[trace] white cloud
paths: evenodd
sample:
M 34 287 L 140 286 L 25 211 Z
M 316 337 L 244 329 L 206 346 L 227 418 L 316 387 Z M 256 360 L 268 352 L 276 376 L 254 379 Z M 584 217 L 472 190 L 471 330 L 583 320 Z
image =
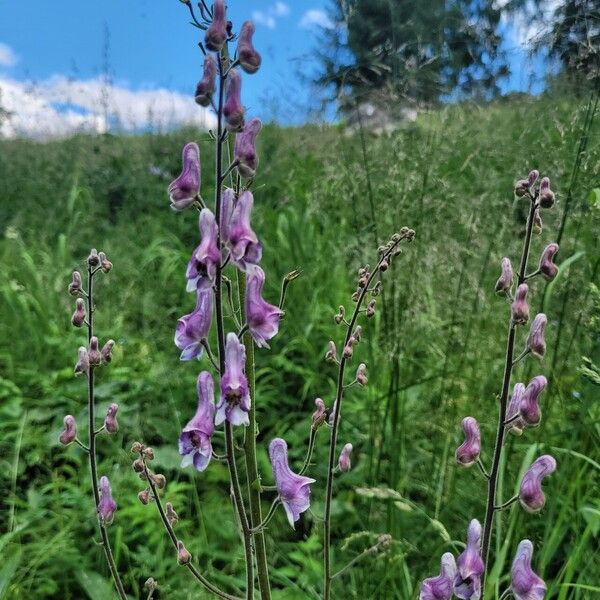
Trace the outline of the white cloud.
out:
M 523 6 L 520 10 L 509 13 L 504 13 L 501 18 L 503 25 L 507 27 L 507 37 L 510 43 L 521 48 L 526 48 L 532 42 L 537 40 L 544 35 L 548 35 L 553 16 L 556 10 L 561 4 L 563 0 L 550 0 L 540 5 L 535 4 L 532 0 L 526 0 Z M 499 0 L 494 4 L 499 8 L 503 8 L 508 2 L 508 0 Z
M 0 42 L 0 66 L 7 67 L 12 67 L 18 62 L 18 58 L 10 46 Z
M 316 9 L 309 9 L 302 17 L 298 25 L 302 28 L 307 28 L 321 27 L 327 29 L 332 29 L 336 26 L 324 10 Z
M 151 90 L 134 90 L 118 85 L 106 86 L 101 79 L 73 80 L 58 75 L 37 83 L 26 82 L 0 77 L 0 104 L 11 115 L 0 123 L 0 137 L 17 137 L 22 136 L 39 138 L 62 137 L 78 132 L 101 133 L 111 128 L 121 131 L 133 132 L 151 128 L 155 130 L 165 130 L 186 124 L 193 124 L 203 128 L 214 127 L 215 119 L 211 113 L 195 104 L 193 97 L 162 88 Z
M 275 29 L 277 22 L 277 18 L 289 15 L 290 9 L 288 5 L 281 1 L 277 1 L 275 4 L 262 11 L 256 10 L 252 12 L 252 19 L 258 24 L 264 25 L 270 29 Z

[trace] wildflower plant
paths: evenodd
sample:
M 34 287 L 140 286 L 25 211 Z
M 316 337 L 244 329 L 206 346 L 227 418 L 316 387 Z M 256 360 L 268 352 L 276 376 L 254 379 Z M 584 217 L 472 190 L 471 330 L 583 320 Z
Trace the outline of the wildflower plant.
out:
M 483 525 L 475 518 L 468 527 L 466 548 L 455 561 L 451 554 L 444 554 L 440 576 L 425 579 L 421 585 L 420 600 L 449 600 L 454 597 L 470 600 L 480 600 L 486 596 L 486 576 L 490 569 L 490 550 L 495 514 L 519 503 L 526 512 L 538 512 L 544 507 L 546 499 L 542 487 L 542 480 L 556 470 L 556 461 L 551 455 L 544 455 L 537 458 L 525 473 L 520 483 L 518 494 L 503 503 L 498 497 L 498 484 L 507 434 L 521 435 L 540 424 L 542 416 L 541 397 L 548 383 L 544 375 L 535 375 L 527 385 L 519 381 L 511 386 L 514 368 L 526 357 L 543 358 L 546 351 L 544 332 L 547 321 L 546 314 L 539 313 L 532 319 L 527 336 L 520 336 L 519 332 L 526 327 L 530 319 L 529 298 L 531 284 L 538 275 L 550 281 L 556 277 L 559 268 L 553 262 L 559 246 L 554 242 L 547 245 L 542 252 L 538 267 L 529 273 L 527 271 L 533 234 L 542 234 L 541 210 L 552 208 L 555 199 L 548 176 L 538 182 L 539 172 L 533 169 L 528 176 L 515 184 L 515 195 L 530 203 L 518 270 L 514 274 L 511 260 L 505 256 L 501 262 L 501 273 L 495 286 L 496 293 L 506 299 L 509 304 L 508 330 L 504 372 L 498 403 L 498 415 L 491 464 L 487 469 L 481 457 L 481 450 L 486 441 L 481 439 L 479 423 L 473 416 L 465 417 L 461 423 L 466 438 L 456 451 L 456 463 L 463 467 L 477 466 L 487 483 L 487 498 Z M 542 600 L 546 590 L 544 582 L 532 569 L 533 543 L 525 538 L 519 543 L 512 566 L 510 586 L 500 594 L 502 599 L 512 597 L 518 600 Z M 519 337 L 523 337 L 523 350 L 519 352 Z

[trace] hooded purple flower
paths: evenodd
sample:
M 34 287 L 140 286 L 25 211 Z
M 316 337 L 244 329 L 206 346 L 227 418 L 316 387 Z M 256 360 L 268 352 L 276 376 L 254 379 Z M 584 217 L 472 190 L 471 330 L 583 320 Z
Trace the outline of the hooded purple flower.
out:
M 252 337 L 259 347 L 268 347 L 267 341 L 273 338 L 278 332 L 280 316 L 284 313 L 279 308 L 266 302 L 262 297 L 262 292 L 265 280 L 264 270 L 257 266 L 247 273 L 245 305 L 246 317 L 249 330 Z
M 444 553 L 441 558 L 441 567 L 439 576 L 429 578 L 424 580 L 421 586 L 419 600 L 450 600 L 453 596 L 453 586 L 457 570 L 456 563 L 454 557 L 451 553 Z
M 106 416 L 104 422 L 104 427 L 107 432 L 111 434 L 117 433 L 119 428 L 117 418 L 116 416 L 118 411 L 119 405 L 116 403 L 111 403 L 108 408 Z
M 212 22 L 206 31 L 205 36 L 205 45 L 208 50 L 216 52 L 219 52 L 225 43 L 228 37 L 227 28 L 225 3 L 224 0 L 215 0 L 213 6 Z
M 245 21 L 242 25 L 238 38 L 237 55 L 236 57 L 239 62 L 241 67 L 246 73 L 251 74 L 255 73 L 259 69 L 261 62 L 261 57 L 254 47 L 252 42 L 252 38 L 255 31 L 255 25 L 250 21 Z
M 235 144 L 234 157 L 238 162 L 238 170 L 241 176 L 247 178 L 254 177 L 259 161 L 256 151 L 256 138 L 262 127 L 262 122 L 258 118 L 254 118 L 245 124 L 243 131 L 236 136 Z
M 368 380 L 366 373 L 366 367 L 365 363 L 360 363 L 357 369 L 356 374 L 356 382 L 362 387 L 367 386 Z
M 520 542 L 516 552 L 511 571 L 511 590 L 516 600 L 543 600 L 546 590 L 546 586 L 544 582 L 531 568 L 531 562 L 533 551 L 533 543 L 529 540 L 525 539 Z
M 198 83 L 195 92 L 195 102 L 201 106 L 205 107 L 210 105 L 215 89 L 215 81 L 217 69 L 217 65 L 213 55 L 207 54 L 204 60 L 203 73 L 202 79 Z
M 250 398 L 247 379 L 244 373 L 245 357 L 245 349 L 235 333 L 230 332 L 227 336 L 225 352 L 225 371 L 221 379 L 221 396 L 217 408 L 215 423 L 218 426 L 226 420 L 233 425 L 249 425 L 248 413 L 250 409 Z
M 467 532 L 467 544 L 466 548 L 457 559 L 457 572 L 454 584 L 454 592 L 457 597 L 466 600 L 479 600 L 481 593 L 481 577 L 484 571 L 484 563 L 480 553 L 482 531 L 480 523 L 474 518 L 470 523 Z
M 205 470 L 209 464 L 212 454 L 211 438 L 214 431 L 214 417 L 215 413 L 214 396 L 214 383 L 211 374 L 204 370 L 198 375 L 197 384 L 198 404 L 196 413 L 183 429 L 179 439 L 179 452 L 183 457 L 181 466 L 186 467 L 191 464 L 199 471 Z
M 465 435 L 465 440 L 456 450 L 455 456 L 458 463 L 463 466 L 468 467 L 472 466 L 479 457 L 481 448 L 480 435 L 480 428 L 476 419 L 472 417 L 465 417 L 462 422 L 462 428 Z
M 68 287 L 69 294 L 75 296 L 81 291 L 82 285 L 82 281 L 80 273 L 77 271 L 72 272 L 72 280 Z
M 534 319 L 531 325 L 530 332 L 527 341 L 527 347 L 535 357 L 541 358 L 545 355 L 546 349 L 546 345 L 544 337 L 544 330 L 547 323 L 547 318 L 545 314 L 539 313 Z
M 63 420 L 64 428 L 59 437 L 59 442 L 63 445 L 68 445 L 76 439 L 77 435 L 77 427 L 75 418 L 71 415 L 66 415 Z
M 553 261 L 556 254 L 559 250 L 559 245 L 553 242 L 547 245 L 542 253 L 539 265 L 539 269 L 543 277 L 548 280 L 553 280 L 558 273 L 558 267 Z
M 203 351 L 202 342 L 207 336 L 209 332 L 211 323 L 213 294 L 211 289 L 206 288 L 197 290 L 197 301 L 195 310 L 191 313 L 180 318 L 177 323 L 175 337 L 175 345 L 182 350 L 180 360 L 186 361 L 201 357 Z
M 231 190 L 226 189 L 222 196 L 222 237 L 230 250 L 231 260 L 241 271 L 247 271 L 249 266 L 258 264 L 262 257 L 262 246 L 251 226 L 250 219 L 253 206 L 253 197 L 250 191 L 244 191 L 234 205 L 235 196 Z
M 98 515 L 101 522 L 104 525 L 110 524 L 112 521 L 114 513 L 117 509 L 117 505 L 112 496 L 112 492 L 109 480 L 106 476 L 100 478 L 99 487 L 100 499 L 97 508 Z
M 518 286 L 514 300 L 511 306 L 512 316 L 514 323 L 523 324 L 527 322 L 529 318 L 529 308 L 527 301 L 528 286 L 525 282 Z
M 544 376 L 540 375 L 534 377 L 529 383 L 525 390 L 519 406 L 519 414 L 521 419 L 527 426 L 534 427 L 540 424 L 541 418 L 541 410 L 539 404 L 539 395 L 543 392 L 547 385 L 547 380 Z
M 168 192 L 170 196 L 171 208 L 176 211 L 184 210 L 193 204 L 199 192 L 200 184 L 200 159 L 199 148 L 197 144 L 192 142 L 185 145 L 182 152 L 182 161 L 183 165 L 181 174 L 169 185 Z
M 534 513 L 539 511 L 544 507 L 546 498 L 542 489 L 542 480 L 551 474 L 556 470 L 556 461 L 551 455 L 544 455 L 535 460 L 525 474 L 521 482 L 519 497 L 521 504 L 526 511 Z
M 539 199 L 540 205 L 544 208 L 550 208 L 554 204 L 555 196 L 554 192 L 550 188 L 550 181 L 548 177 L 544 177 L 540 182 L 539 193 Z
M 511 262 L 507 257 L 504 257 L 501 262 L 501 266 L 502 270 L 501 275 L 496 283 L 495 290 L 498 293 L 505 293 L 509 291 L 512 286 L 513 276 L 513 272 Z
M 314 479 L 293 473 L 289 467 L 288 462 L 287 444 L 282 438 L 276 438 L 269 444 L 269 454 L 277 489 L 279 496 L 287 515 L 290 524 L 294 529 L 294 524 L 299 518 L 301 513 L 307 510 L 310 505 L 310 484 L 315 483 Z
M 221 258 L 217 244 L 218 236 L 218 227 L 214 215 L 209 209 L 205 208 L 200 212 L 199 219 L 199 226 L 201 238 L 201 242 L 194 251 L 188 265 L 186 273 L 187 283 L 187 291 L 191 292 L 201 288 L 206 288 L 211 286 L 216 274 L 216 268 Z
M 345 472 L 350 471 L 351 467 L 351 461 L 350 456 L 354 446 L 350 443 L 344 445 L 339 457 L 338 464 L 340 471 Z
M 89 346 L 87 354 L 88 355 L 89 365 L 94 366 L 99 366 L 102 362 L 102 356 L 101 352 L 99 348 L 99 340 L 95 335 L 90 338 Z
M 507 419 L 512 421 L 507 425 L 509 432 L 515 435 L 521 435 L 526 424 L 520 416 L 520 407 L 525 390 L 526 389 L 524 383 L 516 383 L 513 389 L 513 393 L 508 404 L 506 415 Z
M 75 366 L 74 371 L 75 375 L 79 375 L 88 372 L 89 368 L 89 358 L 87 350 L 84 346 L 80 346 L 78 350 L 78 360 Z
M 223 108 L 223 115 L 225 119 L 228 131 L 241 132 L 244 127 L 244 108 L 241 101 L 241 77 L 239 73 L 236 69 L 231 69 L 228 74 L 225 101 Z
M 517 196 L 522 197 L 535 183 L 539 177 L 539 171 L 533 170 L 528 174 L 528 178 L 517 181 L 515 185 L 515 192 Z

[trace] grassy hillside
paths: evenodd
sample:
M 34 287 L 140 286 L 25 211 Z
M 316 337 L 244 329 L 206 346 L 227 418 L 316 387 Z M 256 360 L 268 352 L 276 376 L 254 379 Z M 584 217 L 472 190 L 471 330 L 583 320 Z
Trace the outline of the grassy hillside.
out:
M 502 496 L 510 499 L 523 469 L 541 452 L 555 455 L 559 471 L 545 485 L 548 503 L 541 515 L 529 516 L 516 506 L 498 517 L 492 585 L 502 591 L 517 542 L 524 536 L 534 540 L 536 569 L 548 581 L 548 599 L 591 599 L 600 589 L 599 529 L 600 419 L 597 384 L 581 375 L 582 355 L 600 363 L 600 327 L 592 282 L 598 283 L 600 208 L 592 191 L 600 186 L 600 126 L 596 123 L 581 147 L 588 111 L 587 99 L 547 97 L 487 105 L 448 106 L 385 138 L 349 134 L 343 127 L 287 129 L 267 127 L 260 136 L 261 165 L 255 185 L 255 228 L 263 241 L 268 297 L 275 301 L 282 276 L 297 267 L 304 273 L 290 288 L 282 330 L 269 351 L 257 351 L 260 463 L 264 482 L 272 482 L 265 446 L 275 434 L 287 438 L 293 460 L 302 461 L 315 396 L 331 404 L 335 371 L 322 360 L 329 338 L 341 336 L 332 319 L 339 304 L 349 305 L 357 267 L 374 259 L 377 245 L 404 224 L 417 230 L 416 240 L 392 266 L 377 315 L 356 354 L 369 365 L 369 387 L 348 395 L 340 441 L 354 443 L 353 470 L 337 484 L 335 511 L 336 564 L 341 566 L 367 546 L 375 534 L 390 532 L 394 540 L 388 552 L 368 559 L 336 581 L 338 598 L 416 598 L 419 580 L 437 572 L 439 555 L 462 544 L 468 519 L 483 517 L 486 482 L 473 470 L 458 470 L 452 455 L 461 438 L 460 421 L 467 413 L 481 421 L 485 462 L 490 460 L 503 362 L 508 308 L 493 292 L 501 257 L 520 253 L 525 207 L 513 198 L 513 182 L 533 167 L 550 176 L 557 194 L 557 207 L 544 214 L 544 230 L 533 242 L 532 261 L 562 228 L 560 274 L 552 284 L 534 283 L 530 307 L 548 313 L 548 353 L 542 364 L 524 360 L 516 374 L 524 380 L 541 372 L 549 378 L 541 427 L 509 441 L 511 459 L 501 480 Z M 195 139 L 206 154 L 211 146 L 206 135 L 191 130 L 160 136 L 76 138 L 43 144 L 30 141 L 0 141 L 0 507 L 0 598 L 112 598 L 100 547 L 89 542 L 95 519 L 84 456 L 77 448 L 57 445 L 63 415 L 70 413 L 84 423 L 85 384 L 71 375 L 83 333 L 70 327 L 72 300 L 65 291 L 71 274 L 93 246 L 105 251 L 116 266 L 98 287 L 98 336 L 117 340 L 114 363 L 99 375 L 98 398 L 101 409 L 114 400 L 121 405 L 119 435 L 99 439 L 100 472 L 110 476 L 119 510 L 109 533 L 117 540 L 117 562 L 132 596 L 141 598 L 143 581 L 151 575 L 163 585 L 161 599 L 203 598 L 180 567 L 151 507 L 143 507 L 135 497 L 141 486 L 131 469 L 130 443 L 138 438 L 155 447 L 158 467 L 168 478 L 167 496 L 181 517 L 178 529 L 204 572 L 229 590 L 243 584 L 243 559 L 228 503 L 226 467 L 214 462 L 204 474 L 180 469 L 176 443 L 179 429 L 195 409 L 196 364 L 180 363 L 172 340 L 177 317 L 191 310 L 193 302 L 184 290 L 184 268 L 198 235 L 194 215 L 170 213 L 165 188 L 178 171 L 182 143 Z M 311 475 L 317 479 L 311 509 L 294 532 L 287 527 L 283 511 L 274 518 L 268 536 L 276 599 L 318 598 L 321 568 L 319 556 L 326 453 L 324 432 L 320 432 Z M 204 157 L 203 196 L 212 196 L 213 174 Z

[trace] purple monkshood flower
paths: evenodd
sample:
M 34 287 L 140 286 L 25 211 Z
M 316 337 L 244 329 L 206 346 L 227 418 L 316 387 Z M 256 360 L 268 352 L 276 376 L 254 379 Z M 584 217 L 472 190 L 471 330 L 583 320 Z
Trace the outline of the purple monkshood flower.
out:
M 307 510 L 310 505 L 310 485 L 316 481 L 314 479 L 293 473 L 289 467 L 288 460 L 287 444 L 282 438 L 276 438 L 269 444 L 269 454 L 278 494 L 286 513 L 290 525 L 294 528 L 294 524 L 299 518 L 301 513 Z
M 544 507 L 546 498 L 542 489 L 542 480 L 553 473 L 556 469 L 556 461 L 551 455 L 544 455 L 535 460 L 525 474 L 521 482 L 519 497 L 520 503 L 526 511 L 534 513 L 539 511 Z
M 420 592 L 419 600 L 450 600 L 453 596 L 453 586 L 457 570 L 456 563 L 454 557 L 451 553 L 444 553 L 441 558 L 441 568 L 438 576 L 425 579 L 422 584 Z
M 196 307 L 193 312 L 180 318 L 177 323 L 175 337 L 175 345 L 183 351 L 180 356 L 180 360 L 185 361 L 201 357 L 203 351 L 202 340 L 206 339 L 210 329 L 212 310 L 212 305 L 213 297 L 211 288 L 197 289 L 197 300 Z
M 500 276 L 496 283 L 495 290 L 498 293 L 505 293 L 509 291 L 512 286 L 513 278 L 513 272 L 511 262 L 507 257 L 504 257 L 501 262 L 502 271 Z
M 256 151 L 256 138 L 262 127 L 262 122 L 258 118 L 254 118 L 245 124 L 243 131 L 236 136 L 234 153 L 234 157 L 238 162 L 238 170 L 241 176 L 247 178 L 254 177 L 259 161 Z
M 469 467 L 473 465 L 479 457 L 481 448 L 480 435 L 480 428 L 476 419 L 472 417 L 465 417 L 462 422 L 462 428 L 465 435 L 465 440 L 456 450 L 455 454 L 457 462 L 462 466 Z
M 527 347 L 535 357 L 541 358 L 545 355 L 546 349 L 546 345 L 544 337 L 544 330 L 547 323 L 547 318 L 545 314 L 539 312 L 534 319 L 531 325 L 530 332 L 527 341 Z
M 242 25 L 238 38 L 238 43 L 236 57 L 241 67 L 246 73 L 251 74 L 255 73 L 259 69 L 261 62 L 261 57 L 254 47 L 252 41 L 252 37 L 255 31 L 255 25 L 250 21 L 245 21 Z
M 75 418 L 71 415 L 66 415 L 63 420 L 64 428 L 59 437 L 59 442 L 63 445 L 68 445 L 76 439 L 77 435 L 77 427 Z
M 250 191 L 243 192 L 235 203 L 235 196 L 232 190 L 226 189 L 222 196 L 222 225 L 221 229 L 222 237 L 230 251 L 231 260 L 241 271 L 247 271 L 250 265 L 255 265 L 259 263 L 262 257 L 262 246 L 251 226 L 250 222 L 253 205 L 253 197 Z
M 519 543 L 511 569 L 511 590 L 516 600 L 543 600 L 546 590 L 546 586 L 544 582 L 531 568 L 531 561 L 533 553 L 533 543 L 529 540 L 525 539 Z
M 198 375 L 197 384 L 198 406 L 194 416 L 183 429 L 179 439 L 179 452 L 183 457 L 181 466 L 185 467 L 191 464 L 199 471 L 205 470 L 209 464 L 212 454 L 211 438 L 214 432 L 214 417 L 215 413 L 214 394 L 214 382 L 210 372 L 204 371 Z
M 215 90 L 215 81 L 217 69 L 216 61 L 212 55 L 206 54 L 204 61 L 202 78 L 198 83 L 195 92 L 195 102 L 201 106 L 209 106 Z
M 68 288 L 69 294 L 75 296 L 81 291 L 82 287 L 82 281 L 80 273 L 77 271 L 72 272 L 72 280 L 69 284 Z
M 351 467 L 351 463 L 350 456 L 354 446 L 350 443 L 344 445 L 339 457 L 338 464 L 340 471 L 345 472 L 350 471 Z
M 519 324 L 523 324 L 527 322 L 529 318 L 529 308 L 527 301 L 528 285 L 524 283 L 518 286 L 514 300 L 511 305 L 512 317 L 514 323 Z
M 208 50 L 216 52 L 219 52 L 225 43 L 228 37 L 227 28 L 225 3 L 224 0 L 215 0 L 213 6 L 212 21 L 205 33 L 205 45 Z
M 520 406 L 526 389 L 524 383 L 516 383 L 513 390 L 506 412 L 507 421 L 511 421 L 507 426 L 510 433 L 520 436 L 526 426 L 526 424 L 520 416 Z
M 259 347 L 268 347 L 267 341 L 271 339 L 277 334 L 279 327 L 279 321 L 283 311 L 277 307 L 266 302 L 262 297 L 262 292 L 265 280 L 265 272 L 257 266 L 250 270 L 247 275 L 245 305 L 246 318 L 250 334 Z
M 182 173 L 168 186 L 168 192 L 170 196 L 171 208 L 176 211 L 184 210 L 193 204 L 200 188 L 200 159 L 199 148 L 197 144 L 192 142 L 185 145 L 182 152 Z
M 244 127 L 244 108 L 241 101 L 241 77 L 239 73 L 236 69 L 231 69 L 228 74 L 225 101 L 223 108 L 223 113 L 228 131 L 241 132 Z
M 248 414 L 251 402 L 246 375 L 244 374 L 245 358 L 245 349 L 235 333 L 230 332 L 227 336 L 225 352 L 225 371 L 221 379 L 221 396 L 217 408 L 215 423 L 218 426 L 226 420 L 233 425 L 249 425 L 249 419 Z
M 539 193 L 539 202 L 542 208 L 551 208 L 554 203 L 555 198 L 555 194 L 550 188 L 550 180 L 548 177 L 544 177 L 540 182 Z
M 99 487 L 100 499 L 97 508 L 98 515 L 101 522 L 104 525 L 110 524 L 112 521 L 114 513 L 117 509 L 117 505 L 112 496 L 112 492 L 109 480 L 106 476 L 100 478 Z
M 104 422 L 104 427 L 106 431 L 110 434 L 117 433 L 119 428 L 118 422 L 116 417 L 119 407 L 118 403 L 111 403 L 108 408 L 106 416 Z
M 543 277 L 548 280 L 553 280 L 558 273 L 558 267 L 553 261 L 555 256 L 559 249 L 559 245 L 553 242 L 547 245 L 542 253 L 539 265 L 539 269 Z
M 470 523 L 467 532 L 467 543 L 466 548 L 460 555 L 457 560 L 457 572 L 454 584 L 454 592 L 457 597 L 466 600 L 479 600 L 481 593 L 481 577 L 484 571 L 484 563 L 480 554 L 482 530 L 479 522 L 474 518 Z
M 213 213 L 209 209 L 205 208 L 201 210 L 199 217 L 199 226 L 201 238 L 201 242 L 194 251 L 188 265 L 186 273 L 187 283 L 187 291 L 191 292 L 201 288 L 206 288 L 211 286 L 216 274 L 216 268 L 221 258 L 217 243 L 218 237 L 218 227 Z
M 519 414 L 521 419 L 527 426 L 534 427 L 540 424 L 541 418 L 541 410 L 539 404 L 539 395 L 543 392 L 547 385 L 547 380 L 544 376 L 540 375 L 532 378 L 524 392 L 519 407 Z

